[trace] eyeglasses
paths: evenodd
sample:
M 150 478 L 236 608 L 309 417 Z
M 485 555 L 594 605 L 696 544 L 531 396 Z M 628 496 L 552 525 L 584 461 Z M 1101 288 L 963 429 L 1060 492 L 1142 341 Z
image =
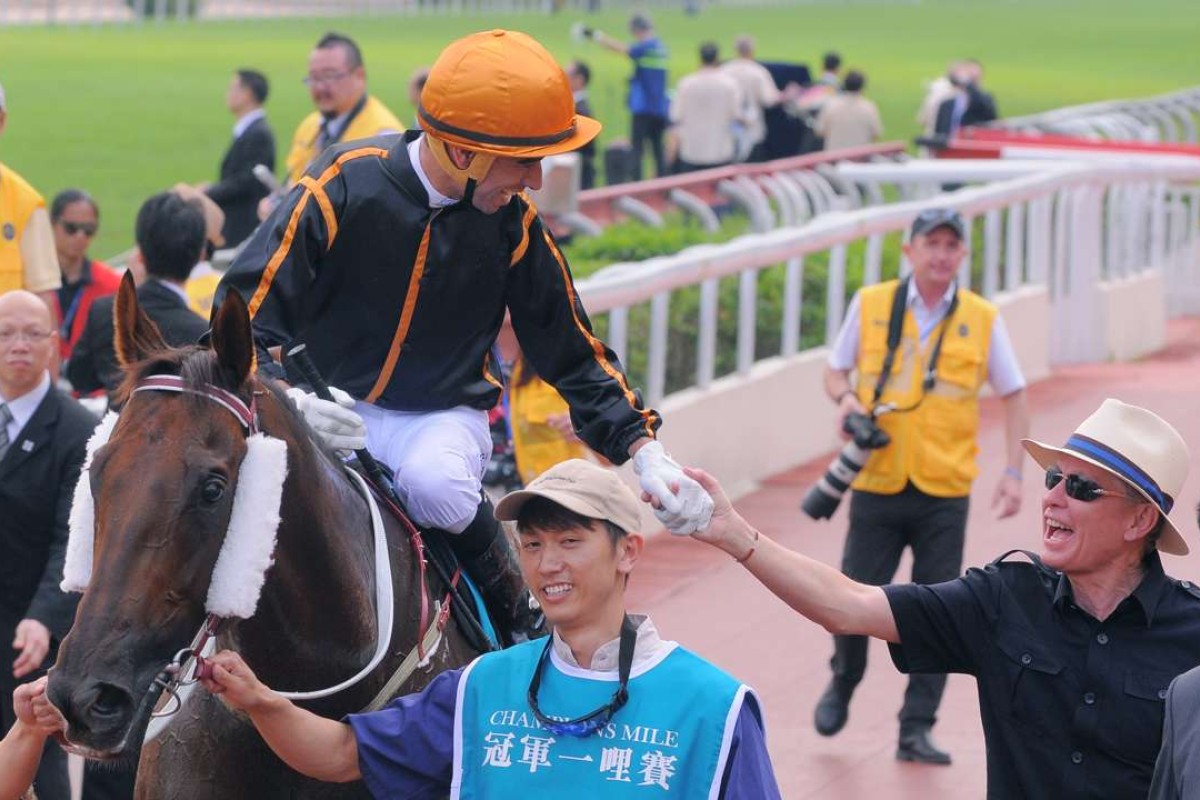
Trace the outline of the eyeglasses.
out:
M 20 339 L 32 344 L 38 344 L 48 339 L 54 333 L 51 331 L 36 329 L 17 330 L 15 329 L 0 330 L 0 346 L 6 346 L 11 344 Z
M 65 221 L 60 223 L 67 235 L 73 236 L 79 233 L 82 233 L 89 238 L 93 237 L 96 233 L 98 229 L 98 225 L 91 223 L 80 223 Z
M 543 670 L 549 658 L 554 636 L 549 637 L 528 688 L 527 699 L 534 716 L 540 725 L 554 735 L 566 735 L 583 738 L 603 729 L 627 702 L 629 697 L 627 686 L 631 671 L 637 631 L 627 615 L 622 624 L 619 655 L 619 686 L 607 704 L 587 714 L 568 720 L 557 719 L 546 716 L 540 709 L 537 698 Z
M 1091 502 L 1103 496 L 1127 497 L 1124 492 L 1103 489 L 1096 482 L 1073 473 L 1065 475 L 1059 468 L 1051 468 L 1046 471 L 1045 485 L 1048 490 L 1052 489 L 1065 479 L 1065 492 L 1068 497 L 1084 502 Z
M 352 73 L 348 72 L 343 72 L 339 73 L 330 73 L 319 75 L 309 75 L 302 78 L 302 83 L 306 86 L 310 87 L 323 85 L 327 86 L 341 81 L 348 77 Z

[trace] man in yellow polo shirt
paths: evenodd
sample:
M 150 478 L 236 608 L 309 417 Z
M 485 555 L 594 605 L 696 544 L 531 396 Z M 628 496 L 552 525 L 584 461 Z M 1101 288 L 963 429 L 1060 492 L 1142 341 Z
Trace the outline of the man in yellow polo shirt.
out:
M 56 253 L 53 231 L 43 197 L 26 181 L 4 163 L 0 163 L 0 294 L 15 289 L 24 289 L 40 296 L 54 313 L 56 306 L 56 290 L 61 286 L 61 276 Z M 8 108 L 4 90 L 0 86 L 0 135 L 5 131 Z
M 913 550 L 912 582 L 930 585 L 960 576 L 971 483 L 977 473 L 978 395 L 986 380 L 1003 400 L 1006 416 L 1006 467 L 992 501 L 1000 519 L 1015 514 L 1020 506 L 1021 444 L 1029 426 L 1023 377 L 999 311 L 993 304 L 956 283 L 959 269 L 967 255 L 964 219 L 954 210 L 934 208 L 920 213 L 912 224 L 910 242 L 902 247 L 913 268 L 910 277 L 863 288 L 854 296 L 826 367 L 825 390 L 838 407 L 843 423 L 848 415 L 877 412 L 876 422 L 891 442 L 871 453 L 854 483 L 842 572 L 862 584 L 885 585 L 893 579 L 905 546 Z M 913 674 L 900 713 L 899 760 L 948 765 L 951 757 L 933 744 L 929 736 L 945 684 L 945 675 Z M 813 721 L 819 734 L 833 736 L 846 724 L 849 700 L 866 667 L 867 641 L 865 636 L 834 636 L 833 679 L 817 705 Z M 899 329 L 898 345 L 888 348 L 894 312 Z
M 298 182 L 314 159 L 330 144 L 367 138 L 384 133 L 401 132 L 406 128 L 383 103 L 367 93 L 365 66 L 361 51 L 353 39 L 341 34 L 329 32 L 319 40 L 309 57 L 308 74 L 304 79 L 316 110 L 302 121 L 295 132 L 286 163 L 290 183 Z

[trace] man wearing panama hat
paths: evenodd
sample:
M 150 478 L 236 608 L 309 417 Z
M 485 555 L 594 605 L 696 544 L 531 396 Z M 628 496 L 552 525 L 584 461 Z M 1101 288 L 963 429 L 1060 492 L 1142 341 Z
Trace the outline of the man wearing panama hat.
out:
M 648 489 L 670 508 L 659 517 L 668 528 L 687 534 L 706 522 L 712 501 L 666 454 L 654 437 L 661 421 L 630 386 L 615 354 L 596 337 L 576 292 L 567 263 L 525 191 L 542 186 L 541 159 L 577 149 L 597 137 L 601 123 L 576 113 L 570 84 L 560 65 L 538 42 L 519 32 L 492 29 L 450 43 L 433 65 L 420 95 L 418 130 L 329 147 L 252 237 L 219 285 L 213 305 L 218 308 L 227 290 L 246 298 L 254 327 L 260 373 L 292 381 L 270 352 L 303 341 L 320 373 L 334 386 L 335 403 L 295 387 L 288 392 L 312 428 L 335 450 L 370 449 L 390 468 L 407 511 L 418 524 L 444 530 L 466 568 L 478 581 L 505 639 L 530 635 L 534 621 L 504 536 L 480 487 L 492 445 L 486 412 L 499 401 L 503 377 L 489 353 L 508 310 L 522 349 L 537 373 L 564 395 L 580 439 L 616 464 L 632 458 Z
M 1150 411 L 1109 398 L 1059 447 L 1029 440 L 1023 442 L 1028 453 L 1045 471 L 1041 555 L 1013 551 L 952 581 L 931 585 L 902 584 L 878 587 L 856 583 L 833 568 L 786 549 L 762 536 L 734 511 L 714 478 L 698 470 L 685 470 L 715 498 L 710 527 L 692 535 L 733 555 L 761 582 L 799 612 L 835 633 L 871 635 L 889 642 L 893 661 L 902 672 L 958 672 L 976 676 L 988 758 L 988 798 L 1145 798 L 1159 747 L 1166 689 L 1173 677 L 1200 664 L 1200 589 L 1164 574 L 1158 552 L 1182 555 L 1189 549 L 1169 514 L 1183 486 L 1189 463 L 1188 448 L 1174 428 Z

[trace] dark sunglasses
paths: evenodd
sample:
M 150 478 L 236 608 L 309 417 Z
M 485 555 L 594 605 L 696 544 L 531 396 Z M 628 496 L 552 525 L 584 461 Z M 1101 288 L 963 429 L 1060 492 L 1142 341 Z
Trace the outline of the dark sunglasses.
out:
M 91 223 L 78 223 L 65 221 L 60 224 L 68 235 L 75 235 L 82 232 L 89 238 L 93 237 L 97 233 L 98 226 Z
M 549 637 L 528 689 L 527 700 L 534 715 L 540 725 L 554 735 L 563 736 L 586 737 L 603 729 L 627 702 L 629 697 L 627 685 L 630 675 L 636 638 L 636 629 L 627 615 L 621 629 L 619 657 L 619 686 L 607 704 L 587 714 L 568 720 L 557 719 L 547 716 L 540 710 L 537 698 L 540 687 L 542 673 L 550 654 L 553 636 Z
M 1052 489 L 1065 479 L 1065 492 L 1068 497 L 1084 502 L 1091 502 L 1103 496 L 1113 496 L 1126 497 L 1124 492 L 1108 490 L 1101 487 L 1095 482 L 1076 474 L 1065 474 L 1057 467 L 1046 470 L 1045 485 L 1048 490 Z

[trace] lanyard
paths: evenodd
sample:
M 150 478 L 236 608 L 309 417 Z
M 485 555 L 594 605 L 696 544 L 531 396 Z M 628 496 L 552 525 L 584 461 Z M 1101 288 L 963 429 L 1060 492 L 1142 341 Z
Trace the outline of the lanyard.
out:
M 872 402 L 872 409 L 878 405 L 886 384 L 890 377 L 894 364 L 895 356 L 900 342 L 904 316 L 907 306 L 908 290 L 911 276 L 906 276 L 897 286 L 889 320 L 887 351 L 881 371 L 875 387 Z M 920 405 L 928 391 L 933 388 L 936 381 L 936 370 L 946 332 L 959 303 L 959 295 L 956 287 L 949 307 L 941 322 L 941 327 L 933 348 L 922 385 L 922 392 L 915 404 L 908 408 L 894 410 L 901 411 L 910 411 Z

